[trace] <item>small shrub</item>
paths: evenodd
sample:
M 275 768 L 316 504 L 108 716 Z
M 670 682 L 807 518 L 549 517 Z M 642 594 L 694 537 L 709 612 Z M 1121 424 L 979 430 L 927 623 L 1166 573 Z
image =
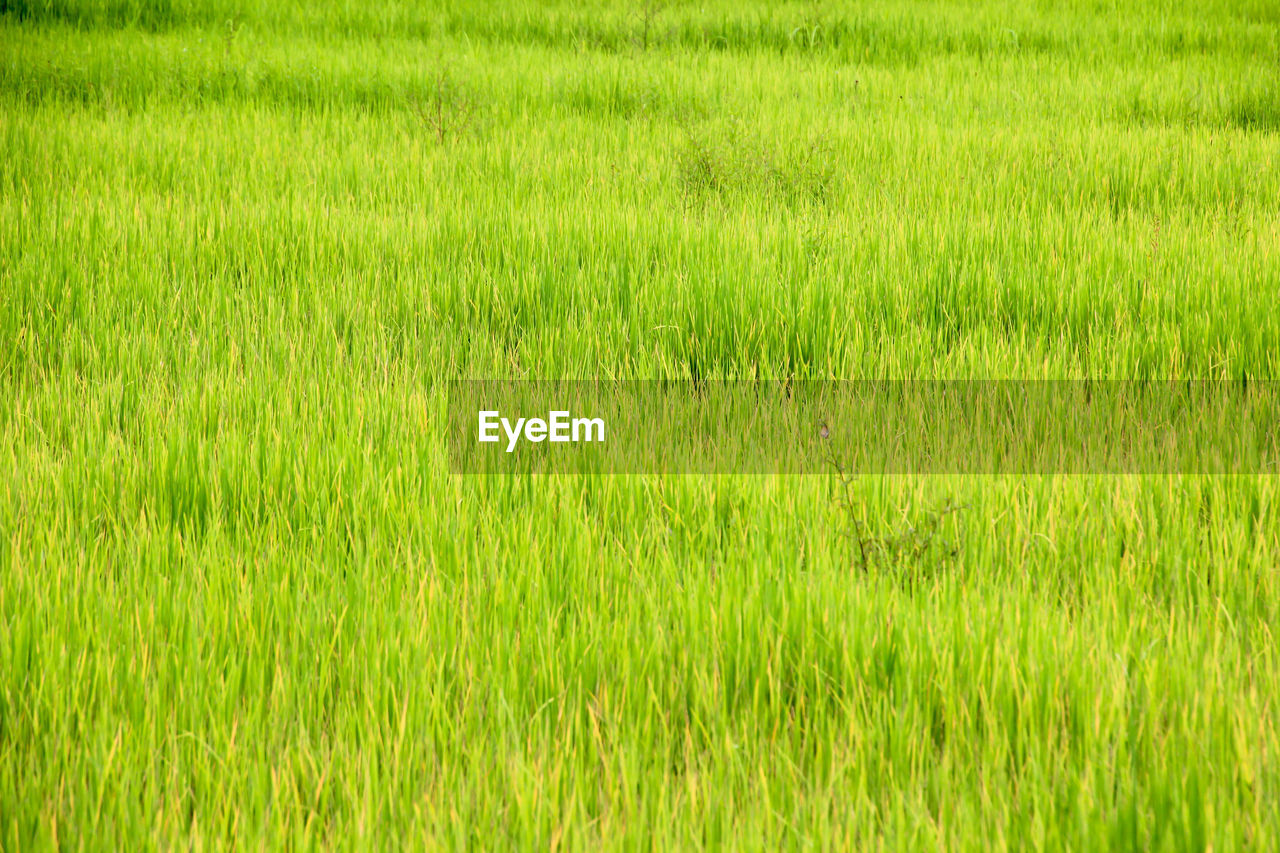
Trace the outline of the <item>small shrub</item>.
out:
M 476 102 L 459 86 L 455 83 L 449 73 L 442 71 L 437 75 L 434 86 L 426 97 L 412 100 L 410 106 L 423 124 L 427 126 L 440 144 L 444 144 L 469 130 L 473 125 L 476 112 Z
M 769 146 L 745 133 L 741 123 L 734 121 L 717 130 L 685 128 L 685 141 L 676 156 L 677 176 L 682 195 L 686 201 L 762 197 L 785 204 L 826 204 L 832 197 L 837 178 L 834 150 L 824 137 L 816 137 L 806 142 L 787 141 L 776 146 Z
M 949 562 L 959 555 L 961 547 L 959 529 L 948 530 L 945 523 L 949 517 L 959 514 L 966 507 L 948 498 L 936 508 L 922 510 L 913 514 L 899 527 L 885 533 L 875 532 L 864 518 L 864 507 L 855 497 L 856 476 L 846 468 L 830 442 L 828 427 L 824 423 L 821 434 L 824 441 L 826 461 L 833 474 L 831 499 L 842 517 L 844 528 L 841 532 L 853 545 L 852 560 L 855 566 L 866 572 L 878 567 L 903 569 L 915 575 L 924 568 L 936 568 Z

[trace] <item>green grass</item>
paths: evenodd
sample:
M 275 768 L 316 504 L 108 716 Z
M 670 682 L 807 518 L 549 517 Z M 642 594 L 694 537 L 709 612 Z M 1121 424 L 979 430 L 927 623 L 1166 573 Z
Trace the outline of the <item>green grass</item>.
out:
M 951 501 L 958 552 L 857 566 L 832 481 L 823 477 L 453 477 L 442 440 L 445 380 L 460 377 L 744 377 L 1280 378 L 1280 6 L 1273 0 L 816 4 L 590 5 L 224 0 L 0 0 L 0 848 L 123 849 L 144 847 L 801 848 L 1269 849 L 1280 845 L 1280 660 L 1280 485 L 1275 477 L 954 477 L 858 479 L 854 494 L 871 533 L 887 540 Z

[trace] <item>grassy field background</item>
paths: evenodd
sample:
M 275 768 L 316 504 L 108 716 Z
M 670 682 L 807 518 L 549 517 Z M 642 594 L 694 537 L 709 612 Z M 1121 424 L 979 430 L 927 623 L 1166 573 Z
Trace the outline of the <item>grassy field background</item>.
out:
M 957 503 L 945 524 L 959 546 L 857 565 L 830 477 L 450 477 L 441 436 L 445 380 L 460 377 L 725 377 L 1280 378 L 1280 4 L 1274 0 L 623 4 L 264 2 L 252 0 L 0 0 L 0 847 L 118 849 L 146 847 L 795 848 L 1269 849 L 1279 845 L 1280 493 L 1276 477 L 951 477 L 858 479 L 853 493 L 867 529 L 890 539 Z

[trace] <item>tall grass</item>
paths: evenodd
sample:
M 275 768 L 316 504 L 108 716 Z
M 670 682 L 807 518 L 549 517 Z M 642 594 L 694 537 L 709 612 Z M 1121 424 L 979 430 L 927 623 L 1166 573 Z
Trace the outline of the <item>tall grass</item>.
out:
M 6 0 L 0 27 L 0 847 L 743 847 L 1266 849 L 1280 843 L 1279 690 L 1280 490 L 1274 477 L 861 478 L 851 486 L 869 536 L 889 542 L 923 513 L 954 504 L 955 554 L 858 562 L 827 479 L 734 477 L 458 478 L 446 474 L 443 380 L 454 377 L 1278 377 L 1280 370 L 1279 16 L 1271 3 L 932 3 L 667 5 L 645 18 L 624 4 L 271 4 L 237 0 L 134 2 Z M 466 111 L 444 134 L 429 115 Z

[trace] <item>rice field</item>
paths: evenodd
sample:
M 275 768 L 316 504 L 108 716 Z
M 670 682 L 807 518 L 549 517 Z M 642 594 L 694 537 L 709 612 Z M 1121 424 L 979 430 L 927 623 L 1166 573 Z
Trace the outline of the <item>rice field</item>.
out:
M 349 2 L 345 0 L 0 0 L 0 849 L 843 849 L 1228 850 L 1280 848 L 1280 481 L 1275 474 L 1030 476 L 466 475 L 451 474 L 444 434 L 448 382 L 458 379 L 969 379 L 1280 380 L 1280 10 L 1278 0 L 868 0 L 864 2 Z M 870 561 L 849 534 L 850 519 L 882 546 Z

